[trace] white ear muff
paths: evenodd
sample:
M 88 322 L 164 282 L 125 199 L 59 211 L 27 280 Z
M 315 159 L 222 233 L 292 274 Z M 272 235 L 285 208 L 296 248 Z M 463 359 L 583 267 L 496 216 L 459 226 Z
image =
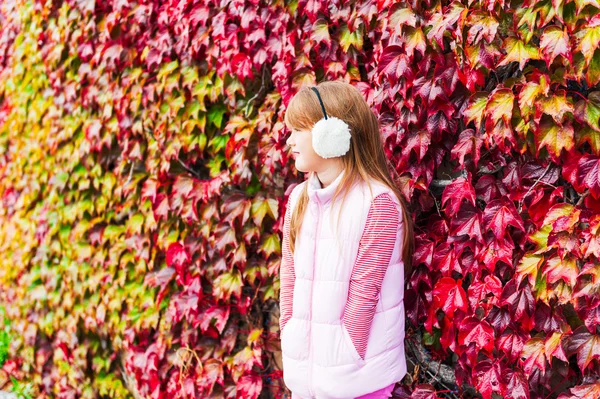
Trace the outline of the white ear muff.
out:
M 334 117 L 329 117 L 326 119 L 322 119 L 316 123 L 312 129 L 312 143 L 314 151 L 322 158 L 331 158 L 343 156 L 350 150 L 350 142 L 351 136 L 349 126 L 341 119 Z
M 316 87 L 310 87 L 316 94 L 322 109 L 324 117 L 313 126 L 312 131 L 312 143 L 314 151 L 321 157 L 326 159 L 343 156 L 349 151 L 350 147 L 351 136 L 350 129 L 347 123 L 340 119 L 335 117 L 328 117 L 324 104 Z

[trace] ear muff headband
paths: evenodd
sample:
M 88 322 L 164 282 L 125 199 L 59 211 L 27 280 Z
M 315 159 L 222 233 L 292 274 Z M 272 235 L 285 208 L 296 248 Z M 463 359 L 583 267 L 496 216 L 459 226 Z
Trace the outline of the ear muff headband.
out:
M 343 156 L 349 151 L 351 138 L 350 129 L 346 122 L 336 117 L 328 117 L 326 112 L 325 107 L 319 92 L 316 87 L 310 87 L 316 94 L 322 109 L 324 117 L 315 124 L 312 129 L 312 143 L 314 151 L 322 158 L 333 158 Z
M 327 121 L 328 118 L 323 101 L 322 100 L 319 92 L 316 87 L 311 87 L 311 88 L 316 94 L 322 109 L 324 115 L 324 119 L 326 119 Z

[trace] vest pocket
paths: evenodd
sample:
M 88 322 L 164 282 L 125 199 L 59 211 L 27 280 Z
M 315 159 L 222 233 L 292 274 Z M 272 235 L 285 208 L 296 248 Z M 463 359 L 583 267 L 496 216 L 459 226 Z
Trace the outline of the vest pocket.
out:
M 346 328 L 342 322 L 341 326 L 343 342 L 344 342 L 346 350 L 351 356 L 354 361 L 357 365 L 362 366 L 365 362 L 360 356 Z
M 308 337 L 310 333 L 308 322 L 304 320 L 299 320 L 292 316 L 285 326 L 280 336 L 282 353 L 288 357 L 293 359 L 302 360 L 308 358 L 309 346 L 309 339 Z
M 339 323 L 313 323 L 313 348 L 314 364 L 323 367 L 333 367 L 350 366 L 359 368 L 364 362 L 360 357 L 345 327 Z

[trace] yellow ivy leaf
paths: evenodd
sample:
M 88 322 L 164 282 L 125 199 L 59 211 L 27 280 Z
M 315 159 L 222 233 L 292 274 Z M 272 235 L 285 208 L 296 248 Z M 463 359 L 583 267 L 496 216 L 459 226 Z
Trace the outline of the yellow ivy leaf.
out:
M 539 53 L 539 49 L 533 45 L 524 43 L 524 42 L 513 37 L 509 37 L 503 42 L 507 53 L 503 60 L 497 66 L 502 66 L 512 62 L 519 62 L 520 69 L 523 70 L 526 63 L 531 59 L 537 60 L 541 58 Z

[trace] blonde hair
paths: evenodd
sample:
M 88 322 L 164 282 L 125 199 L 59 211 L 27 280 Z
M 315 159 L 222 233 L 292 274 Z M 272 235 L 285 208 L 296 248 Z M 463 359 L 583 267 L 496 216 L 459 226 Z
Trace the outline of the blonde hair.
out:
M 362 180 L 369 184 L 369 180 L 373 179 L 386 185 L 395 193 L 401 205 L 404 231 L 402 256 L 407 276 L 411 268 L 413 247 L 413 236 L 412 219 L 404 196 L 391 175 L 398 177 L 395 169 L 391 167 L 384 151 L 377 118 L 360 93 L 353 85 L 340 81 L 329 81 L 318 84 L 317 88 L 324 104 L 328 116 L 333 116 L 343 120 L 350 126 L 351 132 L 350 150 L 341 159 L 345 171 L 340 183 L 335 192 L 333 202 L 340 194 L 344 194 L 342 204 L 354 183 Z M 288 128 L 295 130 L 310 130 L 324 115 L 316 94 L 308 87 L 304 87 L 290 101 L 285 114 L 285 123 Z M 300 230 L 308 200 L 307 184 L 306 183 L 291 216 L 289 240 L 290 248 L 294 252 L 296 238 Z

